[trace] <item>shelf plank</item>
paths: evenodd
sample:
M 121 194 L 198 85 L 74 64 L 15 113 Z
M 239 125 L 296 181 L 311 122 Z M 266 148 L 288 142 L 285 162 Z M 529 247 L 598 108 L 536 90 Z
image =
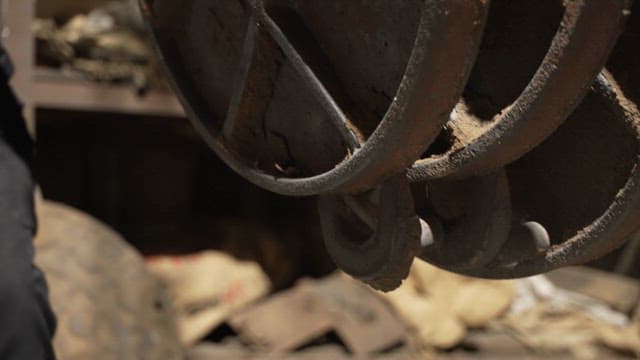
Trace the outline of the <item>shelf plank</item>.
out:
M 49 78 L 35 78 L 32 97 L 35 108 L 40 108 L 98 112 L 105 112 L 155 116 L 185 117 L 185 113 L 180 103 L 172 93 L 168 92 L 153 91 L 143 96 L 139 96 L 131 87 L 105 84 L 93 83 L 88 81 L 68 80 L 57 80 Z

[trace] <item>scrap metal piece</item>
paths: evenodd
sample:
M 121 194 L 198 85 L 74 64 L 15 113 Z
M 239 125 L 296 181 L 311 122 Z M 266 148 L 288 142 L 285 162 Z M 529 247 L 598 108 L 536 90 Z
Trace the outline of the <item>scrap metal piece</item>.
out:
M 583 98 L 592 82 L 604 65 L 630 14 L 630 9 L 633 1 L 627 0 L 599 1 L 574 0 L 567 2 L 564 16 L 548 52 L 533 78 L 517 99 L 503 111 L 491 127 L 459 149 L 452 149 L 443 155 L 419 160 L 413 166 L 408 173 L 411 180 L 417 182 L 435 178 L 452 177 L 461 178 L 472 175 L 486 173 L 503 166 L 519 158 L 539 144 L 556 130 L 567 118 Z
M 333 192 L 358 193 L 372 188 L 411 165 L 434 139 L 463 90 L 479 44 L 490 1 L 415 0 L 401 3 L 382 1 L 364 4 L 348 1 L 327 3 L 322 1 L 220 1 L 213 4 L 207 1 L 141 0 L 142 7 L 164 61 L 194 125 L 210 146 L 228 165 L 245 178 L 263 188 L 285 195 L 309 195 Z M 360 15 L 349 19 L 349 31 L 361 37 L 358 46 L 376 51 L 375 55 L 356 51 L 341 53 L 335 37 L 350 38 L 321 27 L 329 18 L 352 13 Z M 363 68 L 343 74 L 336 62 L 349 63 L 357 53 L 382 63 L 375 73 Z M 263 43 L 255 39 L 267 36 L 278 46 L 271 51 L 257 50 L 265 56 L 247 60 L 247 56 L 257 52 L 246 51 Z M 251 135 L 228 138 L 235 127 L 244 127 Z M 418 14 L 414 42 L 406 23 Z M 234 115 L 250 110 L 249 122 L 240 125 L 244 118 Z M 382 114 L 371 108 L 376 103 L 386 103 Z M 402 57 L 401 43 L 410 44 L 406 59 Z M 279 98 L 279 91 L 291 93 L 286 102 Z M 332 127 L 311 124 L 315 121 L 328 121 Z M 372 77 L 364 80 L 352 78 L 359 73 Z M 231 74 L 237 73 L 239 63 L 241 75 L 233 82 Z M 297 116 L 311 116 L 306 112 L 313 112 L 313 119 L 296 119 Z M 284 123 L 277 132 L 272 127 L 272 123 Z M 369 29 L 373 27 L 386 30 L 382 35 Z M 371 101 L 382 91 L 383 101 Z M 378 90 L 375 84 L 381 81 L 386 89 Z M 319 110 L 307 109 L 312 101 Z
M 374 192 L 357 197 L 329 195 L 319 197 L 318 202 L 321 224 L 327 250 L 338 267 L 348 274 L 363 281 L 378 290 L 390 291 L 398 287 L 407 276 L 414 258 L 420 250 L 421 224 L 415 213 L 411 191 L 404 175 L 399 175 L 386 182 Z

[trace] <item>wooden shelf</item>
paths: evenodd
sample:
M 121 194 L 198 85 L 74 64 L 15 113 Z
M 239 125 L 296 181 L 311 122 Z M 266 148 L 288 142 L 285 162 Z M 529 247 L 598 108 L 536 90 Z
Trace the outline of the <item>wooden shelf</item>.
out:
M 143 96 L 139 96 L 131 86 L 103 84 L 63 76 L 49 70 L 37 69 L 32 89 L 32 100 L 34 108 L 40 108 L 96 112 L 106 112 L 139 115 L 185 117 L 184 111 L 180 103 L 170 91 L 152 91 Z

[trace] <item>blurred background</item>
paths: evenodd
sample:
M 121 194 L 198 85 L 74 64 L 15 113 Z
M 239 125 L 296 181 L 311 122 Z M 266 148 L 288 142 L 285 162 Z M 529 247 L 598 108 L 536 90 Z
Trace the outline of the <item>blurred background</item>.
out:
M 29 129 L 37 140 L 38 215 L 37 261 L 48 277 L 53 306 L 60 320 L 55 345 L 60 359 L 303 359 L 378 358 L 383 359 L 568 358 L 636 358 L 640 352 L 640 319 L 636 316 L 640 291 L 636 277 L 640 274 L 633 247 L 614 254 L 589 267 L 563 269 L 544 276 L 512 281 L 485 281 L 453 275 L 416 260 L 409 278 L 401 288 L 389 294 L 378 293 L 336 271 L 322 244 L 314 199 L 282 197 L 259 189 L 233 173 L 205 145 L 191 127 L 158 62 L 136 8 L 136 1 L 3 0 L 6 27 L 1 33 L 18 71 L 12 82 L 25 106 Z

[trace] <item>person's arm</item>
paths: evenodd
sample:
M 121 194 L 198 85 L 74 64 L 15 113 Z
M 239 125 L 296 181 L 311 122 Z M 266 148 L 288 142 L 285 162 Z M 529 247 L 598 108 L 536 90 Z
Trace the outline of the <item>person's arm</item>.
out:
M 33 201 L 35 183 L 31 166 L 33 157 L 33 143 L 28 133 L 22 114 L 22 108 L 10 86 L 9 81 L 13 71 L 13 67 L 0 38 L 0 359 L 55 359 L 52 340 L 55 329 L 55 318 L 50 308 L 46 283 L 42 274 L 33 264 L 34 258 L 34 250 L 32 241 L 36 228 L 36 220 Z

